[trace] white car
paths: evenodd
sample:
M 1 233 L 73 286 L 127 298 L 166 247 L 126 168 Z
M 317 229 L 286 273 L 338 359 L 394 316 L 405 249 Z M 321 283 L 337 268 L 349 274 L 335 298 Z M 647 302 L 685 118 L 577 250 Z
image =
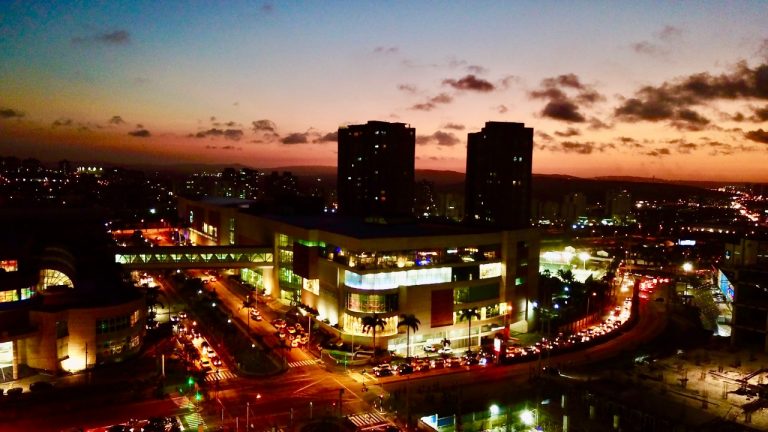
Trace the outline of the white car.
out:
M 452 352 L 452 348 L 449 346 L 445 346 L 436 351 L 440 354 L 451 354 Z

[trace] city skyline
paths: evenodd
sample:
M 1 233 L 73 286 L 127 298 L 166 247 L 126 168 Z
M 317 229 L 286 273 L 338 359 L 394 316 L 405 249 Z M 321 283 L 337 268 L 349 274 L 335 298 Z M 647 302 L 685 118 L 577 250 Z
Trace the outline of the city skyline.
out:
M 99 5 L 60 2 L 55 5 L 31 2 L 0 5 L 0 154 L 45 160 L 68 159 L 125 163 L 171 164 L 188 162 L 249 165 L 258 168 L 292 165 L 335 165 L 337 128 L 374 120 L 406 123 L 416 129 L 416 168 L 465 171 L 467 133 L 478 132 L 487 121 L 521 122 L 534 129 L 533 173 L 587 177 L 611 175 L 703 180 L 768 181 L 768 35 L 761 22 L 768 4 L 746 1 L 725 3 L 486 3 L 438 5 L 427 2 L 375 4 L 347 2 L 317 3 L 236 2 L 221 6 L 205 3 L 186 8 L 170 2 L 111 3 Z

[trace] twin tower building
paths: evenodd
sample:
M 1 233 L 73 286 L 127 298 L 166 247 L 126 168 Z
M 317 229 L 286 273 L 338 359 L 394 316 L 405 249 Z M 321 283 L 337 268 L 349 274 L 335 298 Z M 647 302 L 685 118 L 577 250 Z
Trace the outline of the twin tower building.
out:
M 337 181 L 339 213 L 350 216 L 392 218 L 412 216 L 414 212 L 414 171 L 416 136 L 415 129 L 404 123 L 370 121 L 365 124 L 342 127 L 338 132 L 338 148 Z M 503 122 L 487 122 L 480 132 L 468 133 L 467 146 L 465 202 L 465 223 L 487 225 L 505 229 L 519 229 L 528 227 L 530 216 L 533 130 L 521 123 Z

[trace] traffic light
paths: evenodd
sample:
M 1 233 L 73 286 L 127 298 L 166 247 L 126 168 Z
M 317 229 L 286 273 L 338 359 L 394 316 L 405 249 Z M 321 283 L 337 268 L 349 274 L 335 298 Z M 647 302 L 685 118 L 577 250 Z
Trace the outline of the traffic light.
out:
M 193 386 L 195 382 L 194 383 L 194 378 L 190 376 L 187 380 L 187 384 L 190 388 L 191 387 Z
M 198 390 L 195 395 L 195 400 L 196 402 L 200 402 L 202 399 L 202 395 Z

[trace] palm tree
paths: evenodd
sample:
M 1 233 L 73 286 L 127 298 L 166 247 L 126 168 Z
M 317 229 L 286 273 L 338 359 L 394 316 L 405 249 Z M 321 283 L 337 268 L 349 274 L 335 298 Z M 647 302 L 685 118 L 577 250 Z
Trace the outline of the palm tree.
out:
M 250 315 L 251 309 L 255 307 L 256 302 L 254 298 L 249 294 L 247 294 L 240 308 L 241 309 L 247 309 L 246 313 L 247 317 L 247 324 L 249 331 L 250 329 Z
M 463 309 L 459 311 L 459 320 L 461 321 L 468 320 L 468 347 L 469 345 L 468 351 L 471 351 L 471 322 L 472 318 L 480 319 L 481 317 L 479 311 L 475 308 L 468 309 Z
M 363 317 L 361 321 L 362 321 L 362 328 L 363 332 L 367 333 L 372 330 L 373 334 L 373 340 L 374 358 L 376 353 L 376 336 L 377 328 L 383 331 L 386 325 L 386 321 L 379 317 L 375 312 L 373 315 Z
M 421 324 L 419 319 L 415 315 L 411 314 L 402 314 L 399 316 L 400 320 L 397 325 L 398 328 L 405 326 L 407 330 L 407 357 L 410 357 L 410 331 L 413 330 L 414 332 L 418 331 L 419 325 Z

